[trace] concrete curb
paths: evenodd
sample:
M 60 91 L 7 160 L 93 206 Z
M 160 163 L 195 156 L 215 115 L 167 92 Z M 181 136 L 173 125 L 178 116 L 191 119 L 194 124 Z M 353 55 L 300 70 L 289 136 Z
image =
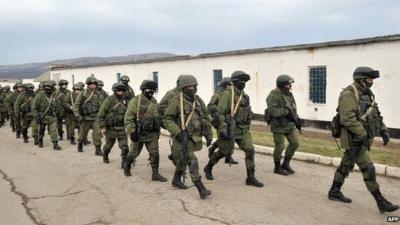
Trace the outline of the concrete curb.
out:
M 327 166 L 338 167 L 342 158 L 333 157 L 329 157 L 316 154 L 307 153 L 301 152 L 296 152 L 293 159 L 297 160 L 325 165 Z M 400 167 L 393 167 L 386 165 L 382 164 L 374 163 L 376 171 L 376 174 L 384 176 L 400 179 Z M 265 146 L 258 145 L 254 145 L 256 153 L 273 156 L 273 148 Z M 168 131 L 162 129 L 161 134 L 165 136 L 170 136 Z M 355 165 L 354 171 L 360 171 L 357 165 Z M 214 141 L 216 140 L 214 137 Z

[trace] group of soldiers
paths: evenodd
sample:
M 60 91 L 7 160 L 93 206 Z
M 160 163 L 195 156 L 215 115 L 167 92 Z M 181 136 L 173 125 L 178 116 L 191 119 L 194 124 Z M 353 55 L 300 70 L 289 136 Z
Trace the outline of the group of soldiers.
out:
M 64 80 L 59 81 L 57 90 L 53 81 L 43 82 L 36 92 L 32 84 L 16 84 L 12 93 L 4 87 L 0 96 L 0 126 L 4 125 L 4 119 L 10 118 L 12 128 L 18 138 L 22 135 L 25 143 L 28 142 L 27 129 L 31 127 L 35 145 L 43 146 L 43 137 L 47 126 L 55 150 L 61 150 L 58 141 L 63 139 L 63 122 L 66 122 L 67 138 L 72 145 L 78 144 L 77 151 L 83 152 L 83 145 L 91 144 L 87 139 L 88 132 L 92 129 L 92 140 L 95 147 L 95 155 L 101 155 L 105 164 L 110 163 L 109 154 L 117 139 L 121 154 L 121 167 L 125 176 L 130 176 L 136 160 L 145 145 L 148 152 L 153 181 L 166 182 L 166 178 L 159 173 L 160 156 L 159 151 L 159 140 L 161 128 L 166 129 L 170 134 L 172 142 L 169 158 L 175 167 L 171 185 L 179 189 L 186 189 L 185 180 L 187 171 L 199 193 L 201 200 L 212 194 L 201 181 L 200 168 L 195 152 L 202 150 L 204 137 L 208 148 L 209 159 L 203 170 L 207 180 L 214 180 L 213 169 L 220 159 L 231 165 L 239 163 L 232 158 L 236 143 L 245 155 L 246 185 L 263 188 L 263 184 L 255 176 L 255 152 L 250 130 L 252 114 L 249 96 L 244 92 L 246 84 L 250 79 L 250 75 L 242 71 L 236 71 L 229 77 L 223 78 L 219 84 L 219 88 L 207 105 L 197 94 L 198 83 L 194 75 L 181 75 L 177 78 L 176 87 L 166 93 L 159 103 L 154 97 L 159 85 L 151 80 L 144 80 L 140 86 L 141 94 L 135 95 L 129 84 L 129 77 L 125 76 L 112 86 L 113 94 L 109 96 L 102 88 L 103 82 L 92 76 L 87 78 L 85 89 L 83 83 L 78 83 L 73 86 L 73 92 L 67 89 L 68 82 Z M 386 145 L 389 141 L 389 134 L 384 124 L 373 94 L 370 89 L 374 79 L 379 77 L 379 72 L 367 67 L 359 67 L 353 72 L 354 83 L 342 91 L 339 100 L 338 113 L 340 114 L 341 144 L 346 150 L 340 165 L 336 171 L 333 183 L 328 194 L 329 199 L 347 203 L 352 202 L 339 191 L 346 178 L 357 163 L 363 175 L 366 186 L 374 197 L 381 212 L 391 212 L 400 208 L 385 199 L 380 192 L 373 163 L 368 155 L 374 136 L 381 135 Z M 273 157 L 275 174 L 286 176 L 296 173 L 290 164 L 292 158 L 299 145 L 298 132 L 302 128 L 292 90 L 293 78 L 288 75 L 279 75 L 276 80 L 276 88 L 270 92 L 266 100 L 268 107 L 265 112 L 265 119 L 270 126 L 275 145 Z M 217 140 L 213 143 L 212 128 L 217 131 Z M 78 127 L 78 138 L 76 144 L 74 131 Z M 106 143 L 101 150 L 103 136 Z M 289 143 L 285 150 L 284 139 Z M 128 147 L 128 136 L 132 144 Z M 286 155 L 281 160 L 284 149 Z

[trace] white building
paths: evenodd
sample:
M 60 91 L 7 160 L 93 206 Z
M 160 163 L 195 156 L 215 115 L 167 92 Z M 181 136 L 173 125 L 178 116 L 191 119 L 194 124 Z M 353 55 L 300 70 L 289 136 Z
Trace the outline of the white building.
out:
M 295 79 L 293 90 L 297 103 L 300 117 L 309 122 L 325 126 L 335 113 L 339 94 L 342 89 L 352 82 L 352 73 L 357 66 L 368 66 L 380 71 L 381 78 L 375 81 L 373 89 L 386 123 L 396 133 L 400 131 L 400 121 L 397 116 L 400 110 L 400 61 L 400 34 L 370 38 L 310 44 L 251 49 L 203 54 L 192 56 L 188 55 L 158 59 L 90 66 L 58 66 L 51 69 L 51 80 L 65 79 L 72 83 L 86 80 L 88 76 L 92 75 L 104 81 L 106 91 L 111 91 L 111 86 L 123 75 L 128 75 L 135 92 L 139 92 L 140 83 L 144 79 L 157 79 L 159 84 L 158 100 L 162 97 L 165 92 L 175 86 L 177 76 L 181 74 L 191 74 L 197 77 L 199 84 L 198 93 L 207 103 L 213 94 L 215 85 L 224 76 L 229 76 L 236 70 L 241 70 L 251 74 L 251 79 L 247 84 L 245 91 L 249 94 L 253 111 L 257 114 L 263 114 L 266 104 L 265 98 L 271 90 L 275 88 L 276 77 L 281 74 L 288 74 Z

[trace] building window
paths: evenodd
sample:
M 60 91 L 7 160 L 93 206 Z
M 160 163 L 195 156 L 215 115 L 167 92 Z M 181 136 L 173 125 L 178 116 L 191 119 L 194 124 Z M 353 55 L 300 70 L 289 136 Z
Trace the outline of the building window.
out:
M 222 70 L 213 70 L 214 88 L 214 92 L 216 92 L 218 88 L 219 84 L 222 79 L 223 73 L 222 75 Z
M 314 103 L 318 103 L 325 104 L 326 102 L 326 67 L 324 66 L 317 66 L 315 67 L 310 67 L 309 70 L 309 100 L 313 102 Z
M 74 75 L 73 73 L 71 76 L 72 86 L 75 84 Z
M 117 82 L 119 82 L 121 81 L 121 73 L 118 73 L 116 74 Z
M 154 72 L 153 73 L 153 81 L 158 84 L 158 72 L 156 71 Z

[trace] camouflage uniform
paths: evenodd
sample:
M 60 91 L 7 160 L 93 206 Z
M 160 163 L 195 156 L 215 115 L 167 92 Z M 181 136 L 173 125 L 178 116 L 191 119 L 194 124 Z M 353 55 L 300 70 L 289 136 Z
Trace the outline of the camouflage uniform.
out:
M 294 81 L 289 75 L 279 75 L 276 81 L 277 88 L 270 92 L 266 100 L 268 108 L 268 112 L 271 117 L 270 126 L 275 145 L 273 156 L 275 165 L 274 173 L 286 176 L 295 172 L 290 166 L 289 164 L 299 145 L 296 128 L 293 116 L 290 112 L 290 109 L 293 109 L 293 112 L 296 113 L 295 117 L 297 116 L 296 103 L 293 95 L 290 90 L 291 86 Z M 281 157 L 282 153 L 285 148 L 284 141 L 285 137 L 287 139 L 289 144 L 286 149 L 284 161 L 281 166 Z
M 103 148 L 103 163 L 109 163 L 108 156 L 117 139 L 118 141 L 119 147 L 121 150 L 121 154 L 122 160 L 121 167 L 127 156 L 129 149 L 128 147 L 127 136 L 124 129 L 124 117 L 127 107 L 127 103 L 122 94 L 120 97 L 116 91 L 123 91 L 126 89 L 122 83 L 115 83 L 113 86 L 114 95 L 107 97 L 103 103 L 100 110 L 98 114 L 98 118 L 101 130 L 105 132 L 105 139 L 106 143 Z
M 68 92 L 64 97 L 63 104 L 64 108 L 66 125 L 67 135 L 67 139 L 71 140 L 70 141 L 70 144 L 74 145 L 76 144 L 75 139 L 75 129 L 77 125 L 78 121 L 74 114 L 73 109 L 74 104 L 76 99 L 78 95 L 76 91 L 80 92 L 82 88 L 78 85 L 74 85 L 73 90 L 72 92 Z
M 97 120 L 97 115 L 100 109 L 102 102 L 102 96 L 98 92 L 96 87 L 97 85 L 97 79 L 93 77 L 88 77 L 86 81 L 88 88 L 81 92 L 78 96 L 75 102 L 74 107 L 74 114 L 76 118 L 81 118 L 80 130 L 78 140 L 78 152 L 83 152 L 83 142 L 87 137 L 89 130 L 92 129 L 92 139 L 96 150 L 94 155 L 102 156 L 101 145 L 101 136 L 99 124 Z M 94 89 L 89 88 L 90 85 L 95 85 Z
M 6 99 L 6 104 L 10 117 L 10 123 L 13 132 L 16 131 L 16 137 L 19 138 L 20 134 L 20 129 L 21 131 L 20 125 L 20 121 L 16 121 L 16 116 L 14 111 L 14 107 L 16 100 L 18 96 L 22 91 L 22 84 L 18 83 L 16 83 L 13 88 L 14 90 Z
M 46 126 L 47 126 L 50 133 L 51 140 L 53 143 L 53 150 L 61 150 L 61 148 L 58 144 L 57 119 L 62 107 L 55 94 L 55 84 L 49 81 L 42 86 L 44 90 L 37 95 L 34 100 L 32 106 L 32 111 L 35 118 L 36 122 L 39 127 L 39 147 L 43 147 L 43 139 L 45 134 Z
M 121 77 L 121 81 L 125 86 L 126 91 L 125 92 L 125 100 L 129 102 L 133 97 L 135 97 L 134 91 L 133 90 L 129 84 L 130 79 L 129 78 L 129 77 L 125 75 Z
M 385 199 L 382 195 L 376 179 L 376 174 L 374 165 L 368 154 L 368 152 L 375 136 L 381 135 L 385 145 L 389 142 L 390 138 L 377 104 L 374 95 L 370 89 L 374 79 L 379 77 L 379 72 L 368 67 L 359 67 L 353 72 L 354 83 L 343 90 L 340 95 L 339 99 L 338 112 L 340 116 L 341 133 L 340 138 L 341 146 L 346 149 L 343 156 L 340 164 L 336 170 L 332 186 L 328 194 L 329 199 L 347 203 L 351 203 L 351 199 L 345 197 L 340 190 L 346 178 L 353 169 L 355 164 L 357 164 L 363 176 L 366 187 L 371 193 L 375 199 L 378 207 L 381 213 L 395 211 L 399 209 L 399 205 L 394 205 Z
M 258 187 L 262 187 L 264 185 L 254 177 L 255 167 L 254 157 L 255 153 L 251 135 L 249 131 L 251 122 L 251 117 L 252 113 L 251 109 L 249 96 L 245 94 L 243 90 L 247 81 L 250 80 L 250 76 L 242 71 L 235 71 L 231 76 L 232 86 L 230 89 L 222 92 L 218 105 L 219 123 L 218 132 L 221 143 L 218 151 L 214 153 L 204 169 L 207 179 L 213 180 L 212 169 L 215 164 L 222 158 L 233 153 L 234 147 L 234 143 L 229 141 L 235 141 L 241 149 L 245 151 L 245 161 L 247 172 L 246 184 Z M 236 123 L 233 130 L 229 129 L 230 125 L 234 122 Z M 232 92 L 234 92 L 234 101 L 232 104 Z M 232 113 L 235 118 L 230 118 Z M 235 110 L 232 112 L 231 108 Z
M 159 161 L 160 161 L 158 140 L 160 135 L 161 120 L 161 116 L 159 112 L 159 108 L 156 100 L 153 96 L 158 86 L 154 81 L 144 80 L 140 87 L 142 94 L 136 96 L 129 102 L 128 109 L 125 115 L 125 127 L 126 133 L 130 135 L 132 142 L 131 148 L 128 154 L 126 162 L 124 166 L 124 173 L 127 177 L 131 175 L 130 170 L 131 165 L 139 155 L 144 145 L 149 153 L 150 157 L 150 162 L 152 169 L 152 180 L 156 181 L 165 182 L 168 180 L 159 174 Z
M 3 88 L 0 88 L 0 127 L 4 126 L 5 121 L 7 117 L 7 109 L 5 100 L 7 96 Z
M 103 90 L 104 82 L 100 80 L 98 80 L 98 85 L 97 89 L 102 97 L 103 101 L 108 97 L 108 96 L 107 92 Z
M 179 87 L 181 91 L 167 107 L 163 116 L 163 123 L 165 127 L 170 133 L 172 137 L 172 150 L 175 167 L 175 172 L 172 182 L 172 186 L 182 189 L 188 188 L 182 183 L 181 178 L 188 166 L 191 179 L 197 188 L 202 199 L 203 199 L 212 193 L 203 186 L 199 172 L 199 166 L 197 158 L 194 152 L 202 149 L 202 136 L 205 136 L 207 140 L 207 145 L 210 145 L 212 140 L 212 132 L 207 110 L 203 101 L 199 96 L 195 95 L 197 87 L 197 81 L 195 77 L 191 75 L 185 75 L 181 77 Z M 187 154 L 183 155 L 184 148 L 183 141 L 185 136 L 187 136 Z M 184 117 L 182 122 L 181 116 Z
M 35 140 L 35 144 L 37 144 L 37 134 L 38 130 L 37 125 L 36 123 L 32 123 L 34 119 L 34 116 L 32 110 L 32 104 L 35 97 L 34 90 L 33 92 L 34 87 L 33 84 L 29 83 L 28 84 L 24 84 L 25 92 L 19 95 L 18 96 L 14 105 L 14 112 L 16 116 L 16 121 L 21 121 L 21 129 L 24 140 L 24 143 L 28 143 L 28 130 L 31 125 L 32 125 L 32 136 Z
M 60 80 L 58 84 L 60 86 L 55 94 L 58 101 L 61 105 L 64 105 L 63 101 L 64 101 L 66 95 L 70 94 L 71 92 L 71 91 L 67 89 L 68 83 L 68 81 L 66 80 Z M 57 128 L 60 141 L 61 140 L 63 140 L 63 133 L 64 135 L 63 126 L 63 120 L 66 119 L 66 114 L 64 108 L 65 107 L 62 107 L 57 119 Z

